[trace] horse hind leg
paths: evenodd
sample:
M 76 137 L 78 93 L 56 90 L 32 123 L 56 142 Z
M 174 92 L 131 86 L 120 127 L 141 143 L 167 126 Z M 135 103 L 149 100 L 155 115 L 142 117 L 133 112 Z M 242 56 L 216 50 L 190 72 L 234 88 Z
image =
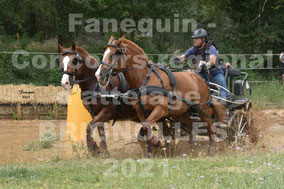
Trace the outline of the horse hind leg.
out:
M 219 133 L 216 127 L 216 124 L 213 124 L 213 123 L 212 119 L 208 119 L 207 117 L 208 128 L 208 132 L 210 141 L 209 146 L 208 154 L 210 155 L 214 155 L 216 146 L 216 142 L 220 139 L 217 136 L 217 134 L 223 134 Z M 215 100 L 217 99 L 213 99 L 214 106 L 211 108 L 212 112 L 210 111 L 211 112 L 210 116 L 213 115 L 214 115 L 215 121 L 222 124 L 223 120 L 224 120 L 225 116 L 224 106 L 220 104 L 220 103 Z
M 137 137 L 140 142 L 144 141 L 145 143 L 146 141 L 146 157 L 152 157 L 152 155 L 153 151 L 152 146 L 159 147 L 163 147 L 164 145 L 164 143 L 155 136 L 153 135 L 152 131 L 151 124 L 147 122 L 142 122 L 142 127 L 139 132 Z
M 188 134 L 188 144 L 191 146 L 192 150 L 193 151 L 200 150 L 200 148 L 197 144 L 196 135 L 197 137 L 198 131 L 198 125 L 196 125 L 193 119 L 189 117 L 188 113 L 185 113 L 179 116 L 174 118 L 175 122 L 176 120 L 175 126 L 178 122 L 180 125 L 178 126 Z
M 171 138 L 174 139 L 173 132 L 174 134 L 172 126 L 173 125 L 175 124 L 171 122 L 171 120 L 166 121 L 168 120 L 166 118 L 162 118 L 164 119 L 159 120 L 158 124 L 159 128 L 159 136 L 160 140 L 162 138 L 165 142 L 166 147 L 168 148 L 170 145 Z
M 216 144 L 216 129 L 214 125 L 212 120 L 208 118 L 207 118 L 204 116 L 200 116 L 202 121 L 206 123 L 207 123 L 207 130 L 209 138 L 209 142 L 208 155 L 212 156 L 213 155 L 215 154 Z M 207 114 L 210 115 L 211 117 L 211 114 Z

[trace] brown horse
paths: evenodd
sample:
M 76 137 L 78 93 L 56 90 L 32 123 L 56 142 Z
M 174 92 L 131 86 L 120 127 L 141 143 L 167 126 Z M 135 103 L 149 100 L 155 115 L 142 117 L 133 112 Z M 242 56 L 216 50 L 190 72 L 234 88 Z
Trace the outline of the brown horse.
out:
M 59 45 L 59 49 L 61 53 L 62 57 L 60 62 L 63 73 L 61 84 L 65 89 L 69 89 L 73 86 L 72 82 L 78 82 L 82 92 L 91 91 L 95 91 L 98 87 L 98 83 L 95 76 L 95 73 L 99 65 L 96 59 L 88 54 L 88 52 L 82 48 L 78 47 L 73 43 L 71 49 L 66 49 Z M 92 121 L 88 124 L 86 137 L 88 150 L 94 154 L 101 152 L 105 153 L 107 150 L 106 140 L 104 126 L 104 122 L 115 119 L 116 118 L 120 120 L 125 120 L 138 119 L 134 109 L 130 106 L 125 105 L 121 104 L 118 110 L 118 106 L 111 104 L 104 105 L 101 100 L 97 100 L 96 103 L 92 104 L 88 102 L 83 100 L 84 107 L 89 111 L 92 117 Z M 110 90 L 114 87 L 121 91 L 120 84 L 120 79 L 116 76 L 111 78 L 111 84 L 106 85 L 106 89 Z M 100 143 L 100 149 L 97 145 L 92 136 L 92 132 L 95 127 L 98 127 L 101 142 Z
M 187 101 L 196 104 L 195 106 L 190 106 L 182 101 L 176 100 L 175 103 L 175 108 L 169 109 L 169 98 L 163 95 L 143 95 L 140 102 L 134 99 L 133 106 L 137 113 L 138 118 L 140 119 L 147 142 L 147 156 L 151 156 L 152 152 L 152 145 L 160 146 L 161 142 L 151 133 L 151 125 L 164 117 L 170 117 L 179 122 L 191 128 L 193 122 L 188 115 L 189 108 L 196 108 L 201 111 L 197 111 L 202 121 L 208 123 L 208 131 L 210 139 L 209 148 L 209 154 L 214 154 L 214 137 L 216 133 L 216 130 L 213 126 L 213 122 L 212 115 L 219 122 L 223 122 L 224 114 L 223 107 L 210 96 L 207 85 L 203 79 L 195 73 L 188 71 L 183 72 L 175 72 L 174 75 L 176 82 L 174 93 L 181 97 Z M 148 58 L 143 50 L 131 41 L 126 39 L 123 37 L 115 41 L 112 35 L 104 52 L 104 58 L 99 68 L 96 73 L 99 82 L 108 81 L 110 73 L 117 72 L 124 72 L 125 77 L 129 85 L 130 89 L 140 88 L 142 86 L 153 86 L 162 88 L 168 90 L 172 90 L 169 78 L 166 73 L 155 66 L 149 63 Z M 151 113 L 146 116 L 142 108 Z M 209 101 L 214 102 L 214 105 L 210 105 Z

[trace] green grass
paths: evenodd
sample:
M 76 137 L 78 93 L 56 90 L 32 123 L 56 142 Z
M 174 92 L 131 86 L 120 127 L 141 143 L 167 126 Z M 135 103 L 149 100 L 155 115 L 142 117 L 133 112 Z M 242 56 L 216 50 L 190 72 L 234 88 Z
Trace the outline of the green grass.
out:
M 263 83 L 251 84 L 252 91 L 252 95 L 251 99 L 254 107 L 255 107 L 261 110 L 264 109 L 276 107 L 277 108 L 283 108 L 284 106 L 284 85 L 283 87 L 282 83 L 277 83 L 274 82 L 270 83 Z
M 150 159 L 114 159 L 101 159 L 93 158 L 76 160 L 54 161 L 39 164 L 21 165 L 8 165 L 0 167 L 0 187 L 7 188 L 29 188 L 33 187 L 40 188 L 40 187 L 47 188 L 174 188 L 265 188 L 281 188 L 284 183 L 284 176 L 283 172 L 284 162 L 284 154 L 274 154 L 270 153 L 265 155 L 243 155 L 221 156 L 194 159 L 189 157 L 178 159 L 162 159 L 158 158 Z M 105 173 L 111 172 L 111 175 Z M 113 165 L 117 165 L 116 169 Z

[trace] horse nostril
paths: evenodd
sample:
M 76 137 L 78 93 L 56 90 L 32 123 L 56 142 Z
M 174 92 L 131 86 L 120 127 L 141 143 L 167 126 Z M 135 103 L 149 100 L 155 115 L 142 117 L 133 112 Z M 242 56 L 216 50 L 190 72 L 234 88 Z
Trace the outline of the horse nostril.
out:
M 69 84 L 68 80 L 65 84 L 65 85 L 69 85 Z

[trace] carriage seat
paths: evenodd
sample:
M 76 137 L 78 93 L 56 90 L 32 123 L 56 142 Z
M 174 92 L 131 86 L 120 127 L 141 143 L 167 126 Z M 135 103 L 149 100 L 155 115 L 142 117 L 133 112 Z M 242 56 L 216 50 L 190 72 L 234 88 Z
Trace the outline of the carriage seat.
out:
M 234 68 L 230 68 L 229 70 L 228 68 L 228 76 L 233 76 L 231 77 L 240 76 L 241 75 L 241 71 L 238 69 Z

